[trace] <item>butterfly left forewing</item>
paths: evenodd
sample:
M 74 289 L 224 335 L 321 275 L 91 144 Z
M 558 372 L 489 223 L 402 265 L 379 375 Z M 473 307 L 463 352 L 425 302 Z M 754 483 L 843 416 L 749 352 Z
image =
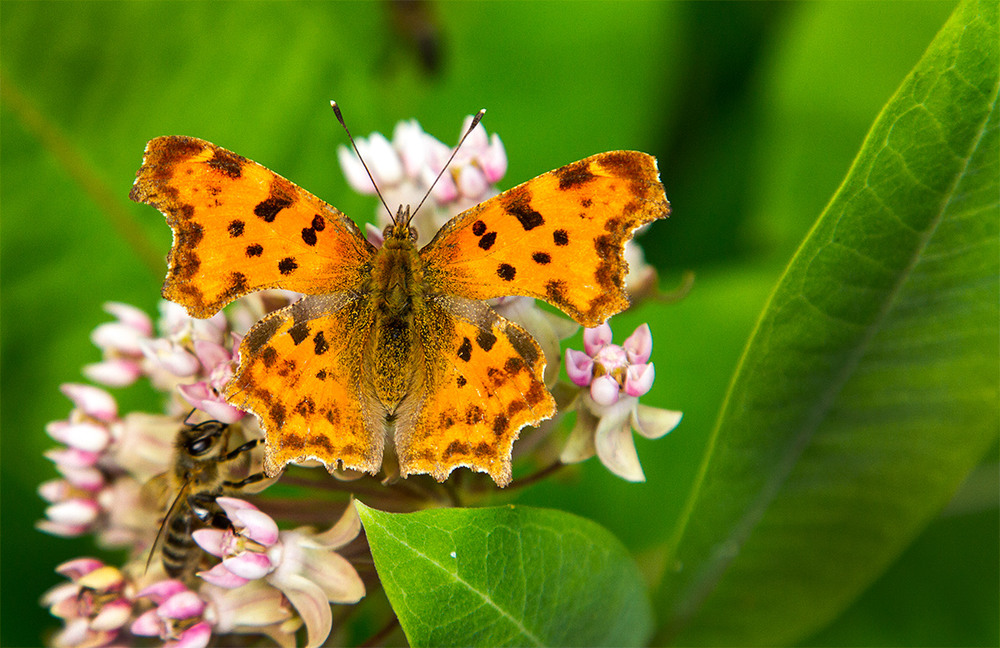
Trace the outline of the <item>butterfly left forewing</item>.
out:
M 547 300 L 586 326 L 593 326 L 629 306 L 623 286 L 627 268 L 622 249 L 638 227 L 669 215 L 669 206 L 652 156 L 634 151 L 616 151 L 596 155 L 547 173 L 492 198 L 464 212 L 446 224 L 420 253 L 425 265 L 425 280 L 430 290 L 480 300 L 509 295 L 522 295 Z
M 208 317 L 233 300 L 254 291 L 276 287 L 312 294 L 354 289 L 362 279 L 373 252 L 355 224 L 335 208 L 264 167 L 213 144 L 196 138 L 167 136 L 149 141 L 129 198 L 157 207 L 166 217 L 175 238 L 168 260 L 169 271 L 162 291 L 166 298 L 184 305 L 193 316 Z
M 463 466 L 488 474 L 502 487 L 511 479 L 511 448 L 522 427 L 535 424 L 552 416 L 556 406 L 542 379 L 545 359 L 538 345 L 523 329 L 498 315 L 483 303 L 454 297 L 441 297 L 427 301 L 415 315 L 415 327 L 422 339 L 424 380 L 418 412 L 413 425 L 397 428 L 395 439 L 401 474 L 427 473 L 442 481 L 457 467 Z

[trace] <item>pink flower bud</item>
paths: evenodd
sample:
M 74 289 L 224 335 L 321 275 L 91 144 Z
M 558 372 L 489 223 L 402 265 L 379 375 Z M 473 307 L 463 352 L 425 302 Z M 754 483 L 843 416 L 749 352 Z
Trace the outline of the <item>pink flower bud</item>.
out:
M 46 508 L 46 517 L 57 524 L 74 526 L 87 525 L 93 522 L 97 517 L 100 511 L 96 503 L 89 499 L 75 498 L 53 504 Z
M 186 619 L 199 616 L 204 611 L 206 604 L 197 594 L 191 591 L 185 591 L 174 594 L 162 602 L 157 608 L 160 618 L 179 619 Z
M 147 358 L 175 376 L 184 378 L 195 375 L 200 370 L 200 364 L 195 356 L 189 353 L 181 347 L 165 339 L 142 342 L 141 348 L 143 353 Z
M 479 157 L 479 161 L 486 179 L 490 184 L 494 184 L 500 180 L 505 175 L 508 163 L 506 153 L 502 143 L 498 135 L 494 133 L 490 139 L 490 145 Z
M 589 386 L 593 378 L 593 369 L 594 363 L 592 358 L 585 353 L 572 349 L 567 349 L 565 353 L 566 367 L 567 374 L 572 382 L 578 386 L 583 387 Z
M 197 572 L 197 575 L 207 582 L 214 585 L 227 589 L 234 589 L 247 584 L 250 580 L 236 575 L 227 569 L 221 562 L 210 569 L 211 570 Z
M 86 452 L 101 452 L 107 447 L 111 440 L 110 432 L 104 427 L 90 422 L 70 423 L 63 421 L 50 422 L 46 427 L 46 431 L 52 438 L 73 448 Z
M 603 406 L 609 406 L 617 402 L 619 397 L 619 385 L 612 376 L 605 374 L 594 379 L 590 386 L 590 390 L 591 396 L 596 403 Z
M 653 383 L 655 375 L 653 363 L 647 364 L 633 365 L 628 367 L 624 387 L 624 391 L 630 396 L 637 397 L 645 395 L 650 389 Z
M 651 354 L 652 346 L 652 336 L 648 324 L 643 324 L 635 329 L 632 335 L 623 342 L 623 346 L 628 356 L 629 362 L 633 364 L 642 364 L 647 362 Z
M 125 303 L 117 302 L 106 302 L 103 306 L 104 310 L 116 318 L 120 322 L 147 337 L 153 334 L 153 326 L 152 321 L 146 313 L 137 307 Z
M 166 645 L 170 648 L 206 648 L 209 644 L 212 634 L 212 627 L 207 621 L 202 621 L 185 630 L 176 641 L 170 642 Z
M 60 386 L 60 390 L 74 403 L 76 407 L 88 415 L 106 423 L 112 421 L 117 417 L 117 405 L 113 397 L 103 389 L 88 385 L 73 383 L 65 383 Z
M 148 335 L 120 322 L 109 322 L 98 325 L 92 332 L 90 338 L 94 345 L 105 351 L 113 350 L 130 355 L 137 355 L 141 352 L 140 345 L 142 341 L 148 339 Z
M 83 576 L 96 570 L 105 565 L 99 560 L 87 557 L 83 557 L 64 562 L 55 568 L 56 572 L 74 581 L 76 581 Z
M 605 346 L 611 343 L 612 337 L 612 331 L 608 323 L 606 322 L 596 327 L 584 329 L 583 337 L 585 351 L 589 356 L 593 357 Z
M 110 359 L 97 363 L 93 363 L 83 366 L 82 371 L 84 376 L 94 382 L 111 387 L 121 387 L 128 386 L 134 383 L 142 373 L 140 365 L 132 360 L 120 359 Z
M 232 573 L 242 578 L 249 580 L 253 580 L 264 577 L 273 570 L 274 566 L 268 556 L 264 554 L 251 551 L 246 551 L 237 555 L 223 559 L 222 564 Z

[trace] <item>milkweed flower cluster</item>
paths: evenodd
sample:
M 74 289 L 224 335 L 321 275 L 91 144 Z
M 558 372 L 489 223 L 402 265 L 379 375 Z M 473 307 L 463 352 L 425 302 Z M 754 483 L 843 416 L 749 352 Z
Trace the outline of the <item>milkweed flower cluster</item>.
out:
M 647 324 L 641 325 L 620 345 L 613 345 L 611 327 L 606 323 L 594 328 L 586 329 L 583 336 L 584 352 L 568 349 L 566 355 L 567 373 L 574 384 L 582 388 L 573 405 L 577 412 L 577 419 L 561 458 L 565 463 L 576 463 L 596 455 L 609 470 L 627 480 L 637 482 L 645 480 L 632 435 L 633 429 L 644 437 L 652 439 L 660 438 L 678 425 L 682 416 L 681 412 L 657 408 L 639 403 L 639 397 L 646 395 L 653 385 L 654 365 L 648 361 L 652 350 L 652 334 Z
M 217 490 L 192 520 L 191 537 L 199 568 L 171 578 L 155 555 L 158 531 L 172 499 L 149 497 L 149 487 L 170 471 L 180 429 L 192 420 L 212 420 L 229 426 L 234 444 L 264 437 L 256 419 L 227 402 L 223 395 L 238 363 L 241 338 L 260 317 L 292 303 L 300 295 L 273 289 L 239 299 L 224 312 L 203 320 L 193 319 L 178 305 L 161 301 L 158 322 L 135 306 L 114 302 L 104 305 L 113 320 L 96 326 L 91 337 L 102 359 L 82 369 L 93 385 L 65 384 L 61 389 L 74 406 L 67 418 L 48 424 L 46 432 L 61 445 L 47 452 L 59 476 L 40 485 L 39 492 L 49 505 L 38 529 L 62 537 L 94 536 L 101 546 L 129 549 L 129 560 L 117 567 L 89 558 L 72 559 L 55 569 L 68 580 L 45 594 L 41 601 L 65 626 L 48 639 L 55 646 L 149 645 L 150 638 L 176 648 L 200 648 L 242 634 L 262 635 L 283 646 L 322 645 L 336 628 L 331 605 L 358 604 L 372 584 L 371 558 L 350 493 L 359 492 L 393 510 L 410 510 L 456 502 L 440 484 L 419 477 L 404 485 L 343 471 L 323 480 L 299 478 L 299 485 L 342 494 L 343 514 L 322 532 L 306 525 L 330 509 L 328 497 L 317 511 L 276 498 Z M 630 429 L 653 439 L 675 427 L 681 414 L 640 404 L 653 386 L 652 337 L 648 327 L 641 327 L 620 346 L 613 345 L 608 325 L 584 331 L 584 351 L 560 351 L 560 342 L 577 332 L 577 323 L 539 307 L 532 298 L 514 296 L 493 300 L 490 305 L 502 316 L 524 328 L 539 343 L 547 359 L 544 379 L 564 411 L 576 411 L 576 425 L 565 443 L 554 433 L 559 417 L 523 434 L 516 456 L 558 454 L 565 465 L 597 455 L 605 466 L 627 480 L 643 480 Z M 424 242 L 456 214 L 498 193 L 497 185 L 507 170 L 507 156 L 500 138 L 477 124 L 413 221 Z M 377 133 L 356 142 L 389 206 L 419 204 L 452 152 L 411 120 L 398 124 L 390 141 Z M 122 412 L 109 390 L 127 387 L 145 379 L 164 396 L 163 412 Z M 338 152 L 347 180 L 360 193 L 373 193 L 372 184 L 356 156 L 343 146 Z M 639 294 L 656 281 L 637 246 L 626 251 Z M 226 478 L 235 483 L 261 469 L 260 451 L 253 451 L 248 462 Z M 368 239 L 381 245 L 381 232 L 372 228 Z M 564 362 L 572 387 L 559 380 Z M 380 209 L 378 218 L 385 224 L 389 217 Z
M 115 398 L 101 386 L 71 383 L 61 387 L 74 406 L 68 418 L 48 424 L 47 433 L 62 446 L 46 452 L 60 476 L 41 485 L 38 492 L 50 503 L 38 529 L 65 537 L 93 535 L 102 546 L 130 549 L 131 559 L 121 568 L 90 558 L 73 559 L 56 569 L 70 581 L 49 591 L 41 601 L 65 626 L 49 639 L 56 646 L 128 645 L 140 637 L 156 637 L 169 646 L 200 648 L 221 634 L 266 634 L 280 645 L 294 646 L 297 629 L 305 625 L 310 646 L 322 645 L 332 629 L 331 603 L 353 604 L 364 596 L 365 586 L 351 564 L 336 552 L 359 535 L 353 506 L 348 507 L 344 522 L 321 534 L 308 527 L 279 533 L 273 519 L 247 501 L 221 497 L 234 530 L 253 530 L 246 543 L 259 541 L 262 526 L 274 530 L 266 574 L 221 586 L 211 578 L 170 579 L 157 560 L 145 565 L 167 505 L 145 491 L 170 469 L 175 440 L 193 406 L 204 416 L 230 425 L 245 440 L 263 436 L 255 420 L 225 402 L 220 393 L 232 375 L 241 334 L 235 322 L 254 322 L 270 308 L 287 305 L 295 295 L 271 291 L 242 300 L 229 315 L 199 321 L 188 317 L 180 307 L 163 302 L 158 326 L 139 309 L 114 302 L 105 307 L 117 320 L 98 326 L 91 337 L 104 356 L 101 362 L 85 367 L 86 376 L 109 387 L 128 386 L 145 377 L 166 395 L 166 413 L 120 412 Z M 214 554 L 205 550 L 205 563 Z M 259 469 L 259 456 L 251 461 Z

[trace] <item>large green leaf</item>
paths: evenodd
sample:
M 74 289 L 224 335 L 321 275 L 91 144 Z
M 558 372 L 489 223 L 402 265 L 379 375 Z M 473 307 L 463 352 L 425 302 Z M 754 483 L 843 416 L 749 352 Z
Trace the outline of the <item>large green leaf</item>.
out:
M 998 435 L 998 194 L 998 43 L 996 2 L 962 3 L 876 121 L 843 184 L 789 265 L 761 318 L 737 370 L 689 504 L 678 525 L 660 602 L 666 626 L 660 639 L 686 644 L 772 644 L 792 642 L 828 623 L 876 577 L 936 513 Z
M 403 514 L 382 513 L 359 504 L 358 508 L 381 581 L 411 645 L 557 646 L 640 645 L 648 638 L 652 628 L 650 605 L 636 566 L 620 542 L 604 528 L 588 520 L 559 511 L 517 506 L 477 509 L 452 509 Z

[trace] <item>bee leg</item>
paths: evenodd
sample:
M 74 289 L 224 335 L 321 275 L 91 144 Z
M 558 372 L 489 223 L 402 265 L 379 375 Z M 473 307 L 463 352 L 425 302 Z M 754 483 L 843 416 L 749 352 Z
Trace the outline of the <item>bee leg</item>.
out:
M 260 481 L 266 478 L 266 475 L 262 472 L 258 472 L 238 481 L 224 481 L 223 486 L 227 489 L 237 490 L 249 485 Z
M 261 444 L 265 440 L 261 439 L 254 439 L 243 444 L 219 458 L 219 462 L 228 462 L 251 450 Z

